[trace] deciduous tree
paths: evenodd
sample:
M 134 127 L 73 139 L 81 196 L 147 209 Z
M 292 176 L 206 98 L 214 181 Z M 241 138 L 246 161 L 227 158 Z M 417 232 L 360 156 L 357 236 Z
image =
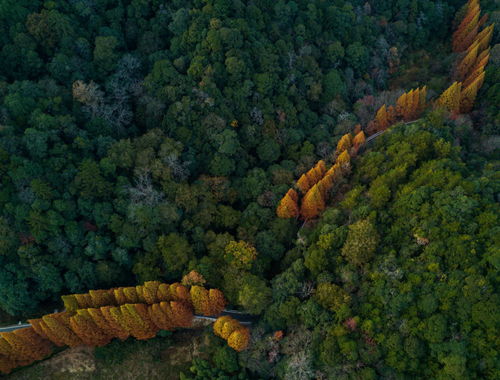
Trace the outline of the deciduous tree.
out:
M 461 91 L 460 108 L 460 112 L 467 113 L 471 111 L 474 105 L 475 100 L 478 92 L 482 85 L 484 81 L 485 74 L 483 71 L 472 83 Z
M 281 199 L 277 208 L 277 216 L 281 218 L 294 218 L 298 217 L 299 213 L 298 200 L 298 196 L 297 192 L 293 189 L 289 189 L 285 196 Z
M 316 218 L 325 208 L 325 202 L 323 198 L 320 189 L 316 183 L 305 195 L 302 201 L 301 208 L 301 215 L 303 219 L 308 220 Z
M 454 82 L 451 86 L 442 93 L 436 102 L 437 105 L 446 109 L 452 113 L 458 113 L 460 110 L 460 106 L 461 92 L 462 86 L 461 82 Z

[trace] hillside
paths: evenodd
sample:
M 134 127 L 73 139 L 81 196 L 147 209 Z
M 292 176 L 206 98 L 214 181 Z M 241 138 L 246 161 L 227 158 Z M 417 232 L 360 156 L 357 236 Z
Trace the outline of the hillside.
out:
M 500 235 L 499 210 L 500 43 L 498 2 L 491 0 L 332 0 L 249 0 L 87 0 L 55 1 L 2 0 L 0 8 L 0 324 L 10 331 L 0 331 L 0 373 L 16 378 L 65 377 L 60 368 L 86 366 L 84 378 L 179 378 L 183 380 L 230 379 L 495 379 L 500 377 L 498 358 L 499 314 L 498 280 Z

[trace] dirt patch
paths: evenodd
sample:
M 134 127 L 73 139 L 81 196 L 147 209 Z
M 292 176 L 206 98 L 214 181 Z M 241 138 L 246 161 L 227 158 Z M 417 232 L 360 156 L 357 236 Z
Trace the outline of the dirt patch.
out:
M 88 373 L 96 371 L 96 361 L 94 355 L 94 349 L 90 347 L 77 347 L 67 349 L 64 351 L 41 363 L 40 365 L 48 368 L 51 372 L 57 373 L 61 373 L 65 372 L 70 373 Z

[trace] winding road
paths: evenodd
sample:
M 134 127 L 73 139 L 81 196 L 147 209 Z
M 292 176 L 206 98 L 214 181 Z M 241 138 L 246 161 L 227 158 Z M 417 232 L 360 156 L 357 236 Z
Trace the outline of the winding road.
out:
M 230 316 L 235 319 L 239 321 L 242 325 L 251 325 L 254 320 L 257 317 L 234 310 L 224 310 L 221 314 L 221 316 L 226 315 Z M 28 323 L 20 323 L 12 325 L 0 327 L 0 333 L 5 332 L 10 332 L 18 329 L 30 327 L 32 325 Z M 216 321 L 218 317 L 212 317 L 194 314 L 194 319 L 203 320 Z

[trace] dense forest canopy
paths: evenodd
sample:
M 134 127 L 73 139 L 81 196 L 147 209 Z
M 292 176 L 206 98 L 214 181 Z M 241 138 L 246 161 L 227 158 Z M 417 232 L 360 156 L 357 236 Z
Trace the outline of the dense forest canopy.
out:
M 55 1 L 0 0 L 0 308 L 3 319 L 32 317 L 57 305 L 61 294 L 137 284 L 152 280 L 173 282 L 195 269 L 211 287 L 221 289 L 232 307 L 258 317 L 249 350 L 239 354 L 220 350 L 214 362 L 195 361 L 193 379 L 235 375 L 292 379 L 327 378 L 494 378 L 500 375 L 497 356 L 499 243 L 497 134 L 500 123 L 500 51 L 498 26 L 494 32 L 484 84 L 471 115 L 458 115 L 430 109 L 416 124 L 395 126 L 371 144 L 352 163 L 351 175 L 334 185 L 327 210 L 318 220 L 305 224 L 275 216 L 278 203 L 293 183 L 320 159 L 331 160 L 341 135 L 366 126 L 383 104 L 394 103 L 405 90 L 425 85 L 433 98 L 450 86 L 450 75 L 459 53 L 452 53 L 451 36 L 464 13 L 463 0 L 340 0 L 250 1 L 228 0 L 83 0 Z M 482 0 L 481 9 L 489 15 L 488 25 L 500 19 L 495 0 Z M 269 338 L 276 329 L 286 331 L 283 340 Z

